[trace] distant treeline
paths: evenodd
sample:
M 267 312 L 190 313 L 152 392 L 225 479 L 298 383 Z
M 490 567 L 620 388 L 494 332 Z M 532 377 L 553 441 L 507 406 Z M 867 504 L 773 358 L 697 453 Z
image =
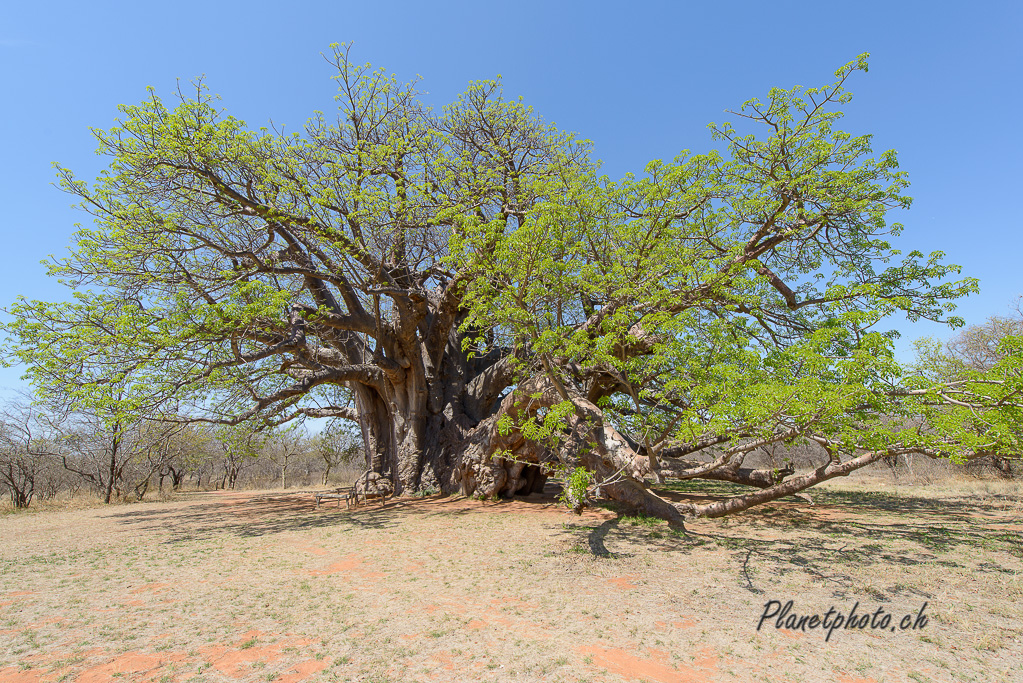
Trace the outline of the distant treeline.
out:
M 141 500 L 156 493 L 168 493 L 185 489 L 288 488 L 351 481 L 366 468 L 359 435 L 341 422 L 330 423 L 321 431 L 313 434 L 301 424 L 287 429 L 260 430 L 250 425 L 225 426 L 196 423 L 141 422 L 122 424 L 102 420 L 87 413 L 58 416 L 32 405 L 28 400 L 8 401 L 0 410 L 0 491 L 15 508 L 26 508 L 36 501 L 85 495 L 96 496 L 108 503 L 120 500 Z

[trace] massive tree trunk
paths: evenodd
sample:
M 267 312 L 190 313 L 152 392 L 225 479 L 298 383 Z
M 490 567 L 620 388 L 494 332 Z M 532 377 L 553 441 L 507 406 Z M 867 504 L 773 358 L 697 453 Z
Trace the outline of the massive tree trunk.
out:
M 517 383 L 511 358 L 498 354 L 470 359 L 462 349 L 460 336 L 454 327 L 436 370 L 429 362 L 410 362 L 404 373 L 395 373 L 381 386 L 353 385 L 358 418 L 366 444 L 367 468 L 391 479 L 396 495 L 430 489 L 488 498 L 524 495 L 542 491 L 552 469 L 559 464 L 572 468 L 582 466 L 593 472 L 601 494 L 628 507 L 666 520 L 680 528 L 684 518 L 678 507 L 651 491 L 644 480 L 653 473 L 650 458 L 606 421 L 598 405 L 541 371 Z M 507 415 L 516 425 L 566 399 L 571 401 L 576 411 L 557 443 L 540 443 L 527 439 L 516 426 L 502 433 L 498 422 Z M 735 462 L 701 472 L 704 477 L 764 488 L 780 481 L 788 473 L 741 468 Z M 677 468 L 683 461 L 672 459 L 669 465 Z
M 421 356 L 409 362 L 402 372 L 389 373 L 384 381 L 372 384 L 353 384 L 356 410 L 352 416 L 358 420 L 364 440 L 368 468 L 391 479 L 396 495 L 430 489 L 446 492 L 461 491 L 468 494 L 476 492 L 476 486 L 463 487 L 461 483 L 465 462 L 472 461 L 477 469 L 491 469 L 482 465 L 484 450 L 488 456 L 492 449 L 473 446 L 475 441 L 489 442 L 489 432 L 501 393 L 512 381 L 511 372 L 500 372 L 504 361 L 495 356 L 470 360 L 461 348 L 461 336 L 452 331 L 450 340 L 436 364 Z M 490 485 L 479 491 L 481 495 L 499 495 L 502 491 L 500 486 Z

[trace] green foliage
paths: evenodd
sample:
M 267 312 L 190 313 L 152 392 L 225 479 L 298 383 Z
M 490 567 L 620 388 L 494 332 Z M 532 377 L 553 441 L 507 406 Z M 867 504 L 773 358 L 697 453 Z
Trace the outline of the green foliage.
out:
M 960 422 L 942 419 L 921 430 L 922 399 L 905 395 L 903 373 L 892 353 L 893 332 L 876 332 L 881 321 L 894 314 L 962 324 L 950 314 L 955 299 L 978 290 L 976 279 L 949 280 L 959 267 L 942 263 L 943 254 L 899 253 L 886 241 L 903 227 L 886 221 L 889 210 L 908 208 L 907 179 L 892 150 L 874 156 L 869 135 L 854 136 L 835 127 L 852 95 L 845 90 L 845 79 L 868 66 L 865 55 L 837 70 L 835 83 L 819 88 L 772 89 L 765 100 L 749 99 L 735 115 L 750 132 L 728 123 L 710 126 L 714 139 L 725 144 L 725 151 L 696 155 L 685 152 L 670 162 L 652 161 L 643 177 L 628 176 L 617 183 L 588 170 L 549 181 L 555 186 L 515 229 L 475 224 L 451 239 L 451 261 L 478 274 L 468 285 L 466 329 L 486 327 L 504 344 L 522 349 L 531 361 L 522 376 L 543 372 L 570 388 L 589 373 L 614 377 L 618 389 L 600 399 L 604 417 L 623 431 L 641 437 L 646 445 L 695 442 L 708 435 L 733 435 L 746 439 L 824 435 L 835 452 L 896 448 L 975 449 L 984 444 L 966 435 Z M 500 426 L 503 434 L 515 427 L 533 439 L 551 438 L 574 412 L 567 399 L 541 417 L 532 415 L 515 426 L 507 415 Z
M 925 338 L 916 342 L 917 359 L 907 383 L 914 393 L 913 398 L 919 421 L 936 435 L 954 435 L 958 448 L 948 453 L 953 460 L 963 461 L 965 453 L 982 453 L 1017 459 L 1023 450 L 1023 336 L 1007 333 L 989 345 L 991 360 L 979 366 L 972 366 L 959 357 L 946 353 L 937 341 Z
M 569 468 L 563 465 L 555 469 L 555 474 L 562 482 L 562 490 L 559 496 L 559 502 L 577 512 L 581 512 L 590 496 L 590 489 L 594 479 L 593 473 L 584 467 Z
M 19 300 L 11 309 L 9 361 L 24 362 L 33 385 L 53 403 L 104 410 L 113 422 L 174 411 L 227 422 L 259 418 L 278 423 L 328 407 L 387 404 L 387 418 L 404 427 L 412 409 L 392 395 L 403 382 L 431 400 L 436 371 L 446 364 L 447 319 L 467 356 L 451 362 L 467 368 L 483 359 L 505 359 L 515 372 L 503 390 L 543 377 L 558 391 L 524 396 L 514 412 L 500 416 L 496 430 L 559 449 L 572 429 L 612 426 L 635 437 L 648 451 L 715 438 L 723 447 L 815 439 L 837 459 L 866 450 L 916 449 L 941 455 L 1015 448 L 1021 350 L 1008 338 L 994 367 L 955 375 L 936 356 L 909 374 L 896 363 L 884 321 L 895 314 L 959 324 L 953 301 L 978 289 L 939 253 L 900 252 L 887 241 L 903 229 L 888 214 L 911 206 L 895 151 L 873 152 L 870 137 L 838 130 L 850 76 L 867 68 L 866 54 L 839 69 L 829 86 L 770 90 L 709 129 L 720 150 L 651 161 L 642 174 L 611 180 L 589 158 L 590 145 L 544 122 L 520 100 L 504 98 L 499 81 L 477 81 L 439 114 L 420 104 L 415 86 L 351 62 L 345 46 L 335 46 L 338 116 L 314 115 L 302 135 L 251 128 L 221 111 L 202 84 L 171 108 L 152 91 L 140 105 L 122 107 L 117 126 L 94 134 L 111 165 L 91 187 L 58 165 L 62 185 L 95 220 L 78 231 L 71 256 L 49 261 L 50 273 L 76 289 L 73 302 L 61 304 Z M 596 480 L 575 461 L 563 464 L 569 503 L 577 507 Z
M 413 288 L 400 273 L 425 273 L 433 286 L 442 278 L 447 245 L 493 232 L 557 189 L 556 179 L 587 165 L 587 145 L 543 122 L 522 101 L 505 99 L 498 81 L 478 81 L 437 117 L 419 102 L 415 86 L 349 61 L 347 46 L 335 44 L 331 58 L 338 70 L 337 119 L 318 111 L 301 135 L 253 128 L 223 113 L 202 82 L 172 106 L 150 89 L 144 103 L 120 106 L 117 126 L 93 132 L 110 166 L 93 185 L 76 178 L 70 169 L 56 165 L 62 186 L 94 220 L 77 232 L 71 256 L 48 261 L 49 272 L 76 290 L 74 302 L 63 304 L 19 300 L 11 309 L 15 322 L 6 329 L 15 351 L 8 361 L 24 363 L 34 386 L 46 391 L 59 386 L 71 402 L 109 402 L 98 382 L 113 382 L 129 371 L 133 379 L 121 394 L 137 408 L 150 408 L 168 400 L 214 418 L 295 415 L 291 410 L 319 399 L 348 401 L 349 375 L 302 384 L 280 359 L 296 352 L 294 311 L 305 323 L 307 342 L 334 349 L 338 329 L 379 338 L 391 330 L 405 300 L 397 295 L 382 297 L 376 287 Z M 512 197 L 506 173 L 510 154 L 524 171 L 514 173 Z M 261 408 L 239 411 L 253 396 L 266 397 Z M 79 372 L 85 361 L 97 363 L 94 374 Z

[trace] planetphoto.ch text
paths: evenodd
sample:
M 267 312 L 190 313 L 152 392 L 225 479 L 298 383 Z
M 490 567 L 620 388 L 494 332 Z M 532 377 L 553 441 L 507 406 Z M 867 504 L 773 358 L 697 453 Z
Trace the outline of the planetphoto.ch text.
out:
M 871 612 L 860 611 L 860 603 L 856 602 L 847 613 L 830 606 L 824 614 L 801 614 L 794 610 L 794 600 L 783 603 L 777 600 L 770 600 L 765 605 L 757 625 L 757 632 L 766 624 L 772 625 L 777 629 L 799 630 L 804 632 L 819 629 L 826 633 L 824 641 L 829 641 L 835 630 L 871 629 L 891 632 L 922 629 L 928 624 L 928 618 L 925 613 L 928 603 L 925 602 L 917 613 L 904 615 L 896 621 L 895 616 L 886 612 L 882 606 Z

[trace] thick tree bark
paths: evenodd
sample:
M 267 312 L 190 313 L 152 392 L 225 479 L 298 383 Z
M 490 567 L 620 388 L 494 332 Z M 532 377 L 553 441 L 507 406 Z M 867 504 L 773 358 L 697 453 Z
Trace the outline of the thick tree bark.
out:
M 652 492 L 644 480 L 653 473 L 649 457 L 628 438 L 606 423 L 597 404 L 542 372 L 516 384 L 509 359 L 496 356 L 471 359 L 462 351 L 460 335 L 453 329 L 435 368 L 427 359 L 410 360 L 401 372 L 388 373 L 383 383 L 353 384 L 357 415 L 365 443 L 367 469 L 391 479 L 396 496 L 426 489 L 486 498 L 508 497 L 542 491 L 550 470 L 559 463 L 572 468 L 582 465 L 593 472 L 602 494 L 634 510 L 668 520 L 674 527 L 683 528 L 683 510 Z M 663 458 L 661 473 L 668 476 L 698 472 L 701 478 L 734 482 L 765 490 L 783 480 L 792 470 L 759 470 L 741 467 L 741 458 L 716 466 L 673 458 Z M 501 434 L 497 422 L 507 415 L 515 425 L 567 398 L 571 400 L 577 411 L 560 443 L 552 445 L 528 441 L 517 428 Z
M 760 488 L 766 488 L 778 483 L 795 472 L 791 467 L 775 469 L 758 469 L 742 467 L 737 461 L 705 472 L 694 478 L 735 483 Z M 666 476 L 684 479 L 690 477 L 680 476 L 684 471 L 708 464 L 692 461 L 678 460 L 666 461 L 667 467 L 661 468 L 661 473 Z
M 554 448 L 525 439 L 517 429 L 502 435 L 497 423 L 505 414 L 518 422 L 562 400 L 552 382 L 542 375 L 519 384 L 516 391 L 502 394 L 514 377 L 501 366 L 505 361 L 486 359 L 469 360 L 461 351 L 460 344 L 451 343 L 436 376 L 416 378 L 407 369 L 404 384 L 392 384 L 386 398 L 357 386 L 356 393 L 360 424 L 367 445 L 367 467 L 391 479 L 397 495 L 426 488 L 487 498 L 508 497 L 541 491 L 547 480 L 547 468 L 560 462 L 571 466 L 582 465 L 595 472 L 604 494 L 631 507 L 668 520 L 681 528 L 683 516 L 668 502 L 651 493 L 635 473 L 633 461 L 636 455 L 612 429 L 591 426 L 584 418 L 599 417 L 596 406 L 577 396 L 580 414 L 563 443 Z

